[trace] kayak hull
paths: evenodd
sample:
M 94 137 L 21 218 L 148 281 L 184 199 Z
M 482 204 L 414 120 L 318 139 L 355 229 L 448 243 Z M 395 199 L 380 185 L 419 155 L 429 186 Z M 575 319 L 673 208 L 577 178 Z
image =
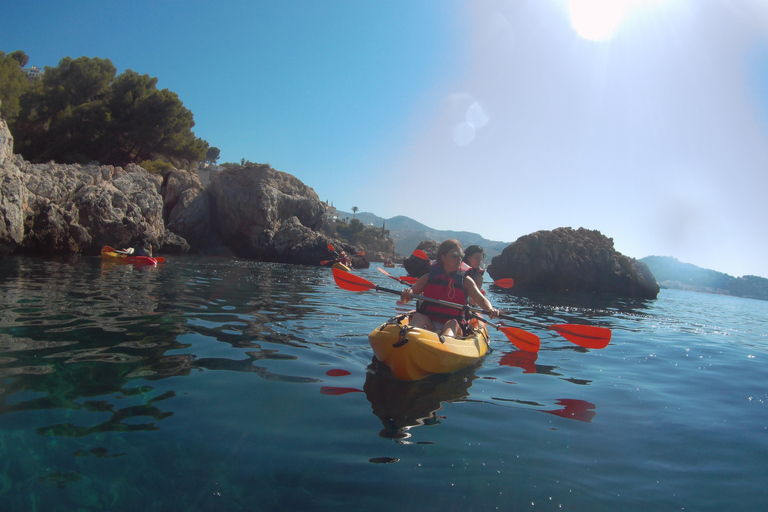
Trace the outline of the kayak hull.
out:
M 136 256 L 128 255 L 116 252 L 110 247 L 104 247 L 101 252 L 102 259 L 119 263 L 124 263 L 128 264 L 156 266 L 158 262 L 155 258 L 144 256 Z
M 339 262 L 337 262 L 332 265 L 332 268 L 336 268 L 343 271 L 347 272 L 351 271 L 351 268 Z
M 474 332 L 468 336 L 455 338 L 444 336 L 442 342 L 437 333 L 425 329 L 409 327 L 409 315 L 400 315 L 381 325 L 369 334 L 369 341 L 377 359 L 388 367 L 397 379 L 409 381 L 419 380 L 433 374 L 451 373 L 476 364 L 485 356 L 489 348 L 489 336 L 485 324 L 472 320 Z

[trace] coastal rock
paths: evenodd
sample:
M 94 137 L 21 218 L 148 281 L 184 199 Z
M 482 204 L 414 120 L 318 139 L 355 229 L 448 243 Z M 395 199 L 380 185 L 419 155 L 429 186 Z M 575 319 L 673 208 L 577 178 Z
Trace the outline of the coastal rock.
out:
M 24 236 L 25 205 L 27 201 L 27 195 L 20 172 L 14 163 L 14 157 L 12 153 L 13 140 L 4 120 L 0 117 L 0 256 L 6 255 L 15 251 L 22 243 Z
M 4 165 L 6 161 L 10 160 L 13 156 L 13 139 L 6 122 L 3 118 L 0 118 L 0 166 Z
M 512 277 L 515 283 L 512 291 L 539 290 L 564 290 L 608 293 L 630 297 L 655 298 L 660 290 L 653 275 L 645 264 L 615 251 L 612 239 L 604 236 L 599 231 L 580 228 L 576 230 L 562 227 L 551 231 L 540 231 L 521 237 L 493 259 L 487 270 L 493 280 Z
M 408 274 L 413 277 L 419 277 L 429 272 L 430 260 L 435 260 L 440 243 L 433 240 L 427 240 L 419 243 L 416 250 L 421 250 L 425 252 L 429 258 L 429 260 L 425 260 L 416 256 L 413 254 L 409 255 L 403 262 L 403 266 Z
M 164 216 L 168 230 L 187 242 L 192 250 L 202 251 L 209 247 L 219 245 L 211 240 L 214 234 L 212 229 L 211 206 L 209 195 L 202 186 L 196 174 L 174 170 L 167 176 L 163 190 L 164 202 Z
M 98 254 L 103 246 L 128 247 L 140 239 L 147 239 L 159 253 L 182 253 L 192 250 L 208 254 L 236 255 L 257 260 L 315 265 L 338 256 L 327 247 L 344 247 L 342 243 L 323 234 L 320 230 L 327 207 L 312 189 L 293 176 L 276 170 L 265 164 L 222 171 L 207 189 L 203 188 L 196 173 L 172 169 L 161 174 L 151 173 L 133 163 L 125 167 L 58 164 L 31 164 L 12 152 L 13 139 L 4 120 L 0 119 L 0 256 L 14 253 L 35 255 Z M 363 256 L 353 260 L 353 265 L 361 269 L 370 264 Z M 357 254 L 356 247 L 345 247 L 348 254 Z
M 31 164 L 12 152 L 13 139 L 4 120 L 0 120 L 0 254 L 98 254 L 104 245 L 125 247 L 142 238 L 148 239 L 157 250 L 189 247 L 186 241 L 166 231 L 163 217 L 162 176 L 149 173 L 133 163 L 124 168 L 111 166 L 58 164 L 51 162 L 44 164 Z
M 213 226 L 218 237 L 239 256 L 253 259 L 317 265 L 320 260 L 328 258 L 328 244 L 339 245 L 338 241 L 330 239 L 319 232 L 326 208 L 314 191 L 292 175 L 276 170 L 267 165 L 257 165 L 250 167 L 230 169 L 220 173 L 208 189 Z
M 369 268 L 370 264 L 369 260 L 367 259 L 365 255 L 353 255 L 351 258 L 352 263 L 352 267 L 356 269 Z

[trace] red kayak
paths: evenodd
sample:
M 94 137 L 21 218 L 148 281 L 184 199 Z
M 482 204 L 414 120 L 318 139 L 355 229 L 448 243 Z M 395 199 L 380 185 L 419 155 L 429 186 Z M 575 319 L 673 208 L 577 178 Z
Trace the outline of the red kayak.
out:
M 159 263 L 163 263 L 165 259 L 161 257 L 156 258 L 145 256 L 137 256 L 131 255 L 122 251 L 118 251 L 109 246 L 104 246 L 101 251 L 101 255 L 103 259 L 120 263 L 130 263 L 136 265 L 146 265 L 155 266 Z

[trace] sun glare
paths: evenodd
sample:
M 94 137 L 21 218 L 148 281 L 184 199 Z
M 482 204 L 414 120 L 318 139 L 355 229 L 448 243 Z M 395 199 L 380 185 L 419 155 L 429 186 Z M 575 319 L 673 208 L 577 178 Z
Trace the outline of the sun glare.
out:
M 613 36 L 632 9 L 645 2 L 642 0 L 568 0 L 568 7 L 572 25 L 575 31 L 586 40 L 599 41 L 606 40 Z

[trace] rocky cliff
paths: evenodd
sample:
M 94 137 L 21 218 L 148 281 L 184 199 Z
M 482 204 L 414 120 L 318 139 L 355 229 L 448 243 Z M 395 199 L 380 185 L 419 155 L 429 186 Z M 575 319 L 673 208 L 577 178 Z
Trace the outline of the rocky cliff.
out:
M 98 165 L 31 164 L 12 152 L 13 139 L 4 120 L 0 119 L 0 254 L 98 254 L 102 246 L 124 247 L 146 238 L 161 253 L 200 252 L 227 253 L 260 260 L 317 265 L 319 261 L 336 256 L 327 249 L 329 245 L 355 254 L 357 250 L 318 232 L 326 208 L 312 189 L 293 176 L 262 165 L 225 171 L 205 190 L 196 174 L 176 169 L 160 174 L 151 174 L 135 164 L 124 168 Z
M 658 295 L 659 287 L 647 265 L 615 251 L 612 239 L 604 236 L 599 231 L 583 229 L 560 228 L 550 231 L 541 231 L 523 236 L 503 250 L 502 254 L 494 257 L 487 270 L 489 275 L 495 280 L 510 277 L 514 279 L 514 291 L 551 289 L 610 293 L 629 297 L 654 298 Z

